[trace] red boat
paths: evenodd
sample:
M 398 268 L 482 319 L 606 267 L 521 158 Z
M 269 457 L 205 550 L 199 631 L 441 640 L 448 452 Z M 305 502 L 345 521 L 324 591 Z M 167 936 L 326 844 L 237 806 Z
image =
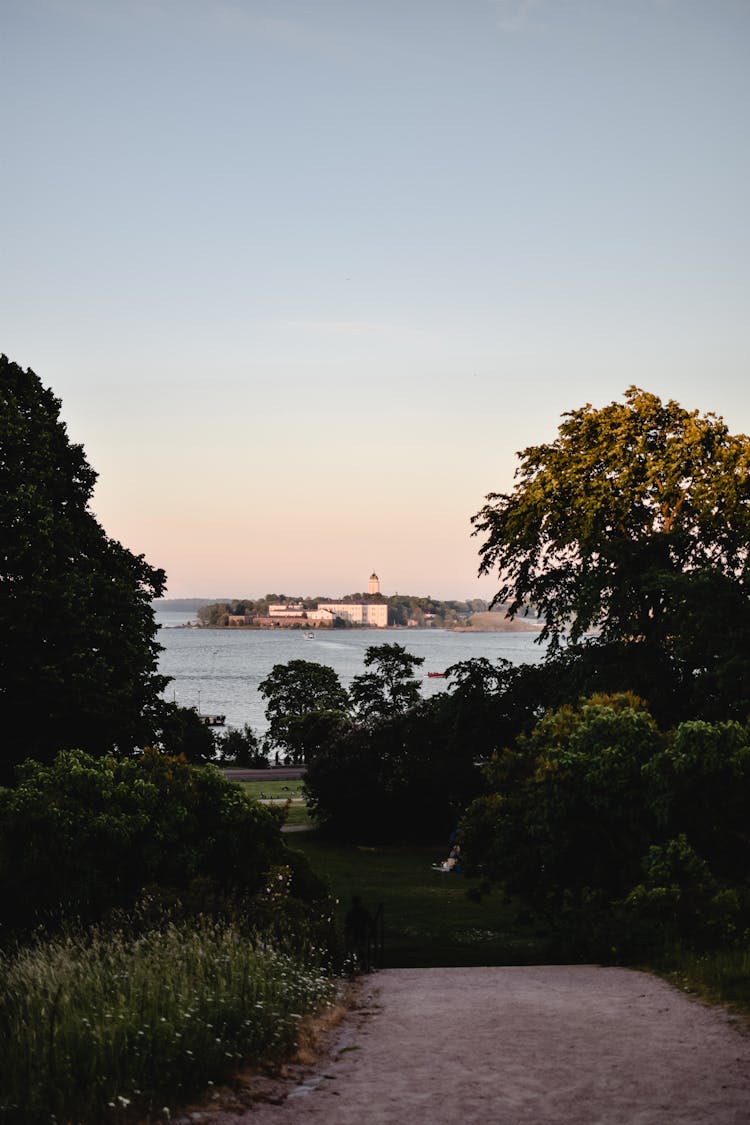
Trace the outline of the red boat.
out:
M 427 674 L 429 678 L 444 678 L 447 674 L 444 672 L 428 672 Z

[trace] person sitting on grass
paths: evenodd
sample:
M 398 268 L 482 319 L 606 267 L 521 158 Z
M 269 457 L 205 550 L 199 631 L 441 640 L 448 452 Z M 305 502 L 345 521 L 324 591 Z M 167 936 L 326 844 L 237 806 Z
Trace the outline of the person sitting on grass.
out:
M 442 864 L 433 865 L 433 869 L 446 873 L 461 873 L 462 869 L 461 855 L 460 850 L 460 845 L 454 844 L 451 849 L 448 857 Z

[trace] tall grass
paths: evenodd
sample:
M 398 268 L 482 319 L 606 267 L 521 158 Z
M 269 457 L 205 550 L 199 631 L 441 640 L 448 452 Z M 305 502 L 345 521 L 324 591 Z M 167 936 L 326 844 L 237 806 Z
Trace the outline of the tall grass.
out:
M 706 1000 L 728 1004 L 750 1019 L 750 941 L 743 946 L 705 953 L 677 950 L 657 965 L 657 971 L 679 987 L 700 996 Z
M 150 1110 L 220 1080 L 241 1061 L 281 1056 L 293 1047 L 300 1019 L 333 1000 L 333 983 L 314 954 L 304 965 L 299 958 L 273 950 L 232 923 L 202 919 L 192 923 L 169 923 L 136 937 L 109 932 L 42 942 L 0 960 L 0 1121 L 23 1125 L 41 1122 L 99 1122 L 119 1120 L 137 1110 Z

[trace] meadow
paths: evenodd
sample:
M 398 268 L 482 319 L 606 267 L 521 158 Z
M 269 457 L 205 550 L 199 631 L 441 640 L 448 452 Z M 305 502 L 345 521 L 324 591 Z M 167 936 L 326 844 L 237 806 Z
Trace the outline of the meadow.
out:
M 382 967 L 458 966 L 539 963 L 547 957 L 544 931 L 519 915 L 517 906 L 497 891 L 483 895 L 478 880 L 434 870 L 433 866 L 446 858 L 449 845 L 439 843 L 372 846 L 333 845 L 311 831 L 288 838 L 290 846 L 304 854 L 317 874 L 326 881 L 336 902 L 337 919 L 340 927 L 353 895 L 359 895 L 372 915 L 382 906 L 384 922 L 384 943 Z
M 308 949 L 305 957 L 275 949 L 231 922 L 202 919 L 184 924 L 168 924 L 135 937 L 124 932 L 99 931 L 40 942 L 0 958 L 0 1051 L 4 1063 L 0 1075 L 0 1120 L 21 1125 L 52 1121 L 90 1123 L 128 1119 L 135 1111 L 158 1113 L 225 1078 L 241 1064 L 284 1058 L 293 1050 L 302 1018 L 334 1001 L 335 984 L 320 950 Z

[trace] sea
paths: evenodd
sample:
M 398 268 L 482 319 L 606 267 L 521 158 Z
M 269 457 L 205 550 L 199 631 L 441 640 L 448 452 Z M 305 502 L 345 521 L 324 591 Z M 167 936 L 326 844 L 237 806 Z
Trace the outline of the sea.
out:
M 424 657 L 424 662 L 415 672 L 425 698 L 446 689 L 448 680 L 428 677 L 428 672 L 441 672 L 456 662 L 482 656 L 494 661 L 501 656 L 515 664 L 540 662 L 546 649 L 537 642 L 537 632 L 511 632 L 475 633 L 433 629 L 352 629 L 315 631 L 312 639 L 306 638 L 302 630 L 213 629 L 195 627 L 189 612 L 157 608 L 154 617 L 159 628 L 158 641 L 162 648 L 158 670 L 171 679 L 163 696 L 205 715 L 224 715 L 226 728 L 250 725 L 259 735 L 266 731 L 265 702 L 257 687 L 275 665 L 301 659 L 331 666 L 347 689 L 354 677 L 368 670 L 362 661 L 369 646 L 386 643 L 398 643 L 414 656 Z

